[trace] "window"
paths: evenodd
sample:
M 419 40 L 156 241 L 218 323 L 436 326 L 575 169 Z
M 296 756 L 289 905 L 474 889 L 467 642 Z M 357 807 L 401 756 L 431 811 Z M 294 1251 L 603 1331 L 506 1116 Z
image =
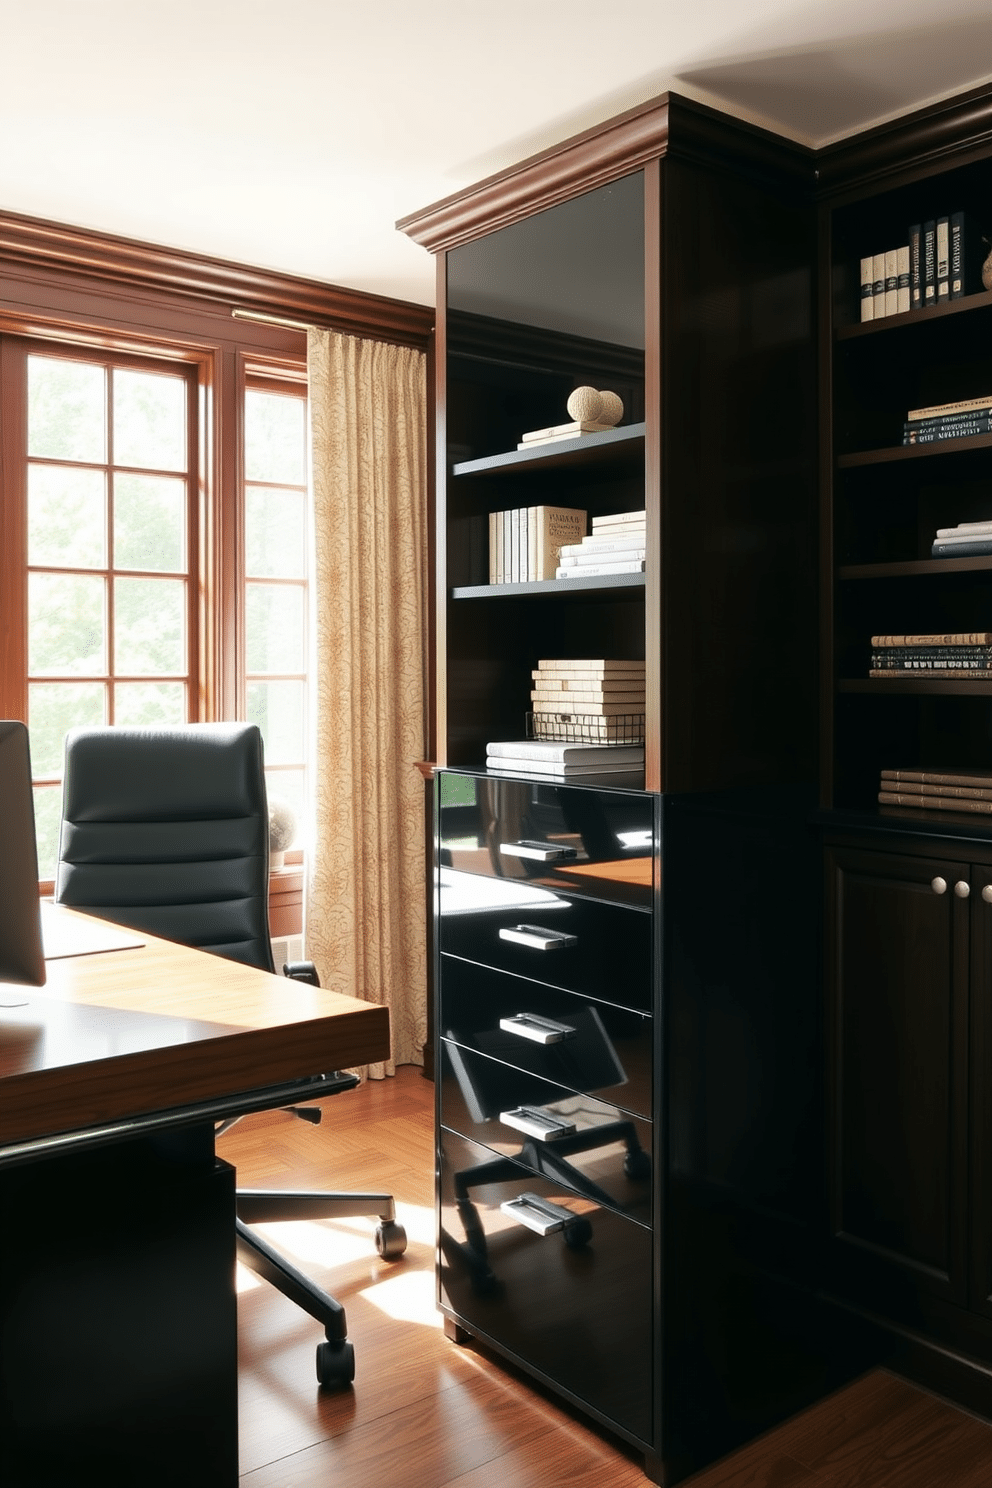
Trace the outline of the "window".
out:
M 285 800 L 297 820 L 296 846 L 301 842 L 305 814 L 307 714 L 307 578 L 308 560 L 307 403 L 305 387 L 268 388 L 255 381 L 246 389 L 244 413 L 245 447 L 244 541 L 245 545 L 244 613 L 245 617 L 245 716 L 260 726 L 264 742 L 269 798 Z
M 190 717 L 189 692 L 195 686 L 196 628 L 191 609 L 190 572 L 196 525 L 190 522 L 192 431 L 189 374 L 110 361 L 51 355 L 47 352 L 26 355 L 27 714 L 35 779 L 40 874 L 44 880 L 53 876 L 57 847 L 63 738 L 67 729 L 77 725 L 179 723 Z

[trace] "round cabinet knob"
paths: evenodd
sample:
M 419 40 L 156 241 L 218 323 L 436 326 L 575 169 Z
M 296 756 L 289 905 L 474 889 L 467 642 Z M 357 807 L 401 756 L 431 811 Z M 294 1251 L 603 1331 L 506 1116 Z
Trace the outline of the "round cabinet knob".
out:
M 934 893 L 940 895 L 944 894 L 947 888 L 947 884 L 944 878 L 937 876 L 931 880 L 931 887 Z
M 954 890 L 955 895 L 961 899 L 965 899 L 969 897 L 970 891 L 970 884 L 962 879 L 955 883 Z
M 987 903 L 992 903 L 992 884 L 987 884 L 982 888 L 981 895 L 982 899 Z

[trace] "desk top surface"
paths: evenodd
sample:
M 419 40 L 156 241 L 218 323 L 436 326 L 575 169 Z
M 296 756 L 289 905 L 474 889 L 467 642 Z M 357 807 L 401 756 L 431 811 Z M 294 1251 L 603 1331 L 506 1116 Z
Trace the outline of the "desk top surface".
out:
M 0 1145 L 89 1127 L 226 1096 L 293 1079 L 386 1059 L 389 1052 L 388 1009 L 142 934 L 140 943 L 48 960 L 46 986 L 24 989 L 25 1006 L 0 1008 Z M 76 920 L 87 918 L 59 909 Z

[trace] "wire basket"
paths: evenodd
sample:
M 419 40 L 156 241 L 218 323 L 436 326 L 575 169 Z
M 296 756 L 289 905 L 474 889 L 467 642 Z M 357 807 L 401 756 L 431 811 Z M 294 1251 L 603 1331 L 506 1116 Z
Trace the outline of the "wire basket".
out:
M 526 715 L 526 738 L 573 743 L 635 745 L 644 744 L 645 716 L 644 712 L 606 716 L 568 713 L 530 713 Z

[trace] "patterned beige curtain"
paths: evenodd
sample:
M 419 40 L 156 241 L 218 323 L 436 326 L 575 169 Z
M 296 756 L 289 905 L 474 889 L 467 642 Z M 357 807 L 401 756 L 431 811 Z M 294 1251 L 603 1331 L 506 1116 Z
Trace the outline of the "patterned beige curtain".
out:
M 315 329 L 308 336 L 315 550 L 313 692 L 314 800 L 306 881 L 305 924 L 307 954 L 316 964 L 323 986 L 390 1007 L 392 1058 L 363 1072 L 376 1079 L 393 1073 L 397 1064 L 421 1063 L 426 1030 L 426 965 L 423 783 L 414 763 L 424 758 L 426 738 L 426 604 L 427 520 L 425 356 L 419 351 Z

